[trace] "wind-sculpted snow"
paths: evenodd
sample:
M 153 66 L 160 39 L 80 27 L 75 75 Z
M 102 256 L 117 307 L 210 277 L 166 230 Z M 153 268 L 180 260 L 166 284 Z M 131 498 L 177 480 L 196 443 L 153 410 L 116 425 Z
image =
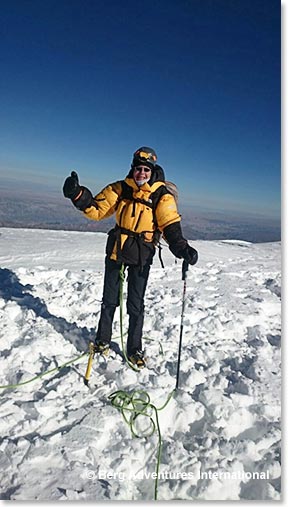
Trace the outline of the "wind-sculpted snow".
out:
M 199 250 L 199 263 L 188 271 L 180 377 L 180 388 L 159 415 L 163 443 L 158 491 L 158 500 L 280 500 L 280 357 L 281 333 L 280 308 L 281 302 L 280 243 L 256 244 L 237 241 L 196 241 L 192 244 Z M 144 332 L 148 367 L 137 374 L 124 363 L 119 336 L 119 311 L 115 319 L 111 353 L 108 359 L 95 359 L 89 387 L 85 386 L 83 380 L 88 356 L 75 363 L 18 388 L 0 390 L 1 433 L 0 462 L 2 471 L 1 498 L 14 500 L 152 500 L 158 441 L 157 433 L 148 438 L 133 438 L 121 415 L 109 402 L 108 396 L 116 390 L 144 389 L 157 407 L 161 407 L 175 386 L 182 300 L 181 261 L 176 264 L 168 249 L 164 248 L 164 270 L 155 256 L 145 300 L 146 314 Z M 87 351 L 89 340 L 94 340 L 101 304 L 106 234 L 4 229 L 0 231 L 0 309 L 1 385 L 23 382 L 50 369 L 57 367 Z M 129 320 L 125 317 L 125 330 Z

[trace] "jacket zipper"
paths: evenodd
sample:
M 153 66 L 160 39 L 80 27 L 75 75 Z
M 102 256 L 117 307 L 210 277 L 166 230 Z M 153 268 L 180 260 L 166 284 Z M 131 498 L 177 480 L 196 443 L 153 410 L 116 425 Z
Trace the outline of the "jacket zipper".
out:
M 141 217 L 141 216 L 143 212 L 143 210 L 141 210 L 139 214 L 139 216 L 136 224 L 134 228 L 134 231 L 136 231 L 138 227 Z

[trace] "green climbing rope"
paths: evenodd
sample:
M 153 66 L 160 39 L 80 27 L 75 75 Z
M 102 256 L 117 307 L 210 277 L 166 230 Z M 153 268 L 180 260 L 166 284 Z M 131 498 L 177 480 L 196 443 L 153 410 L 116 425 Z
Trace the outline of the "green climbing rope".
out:
M 44 372 L 26 381 L 17 384 L 3 385 L 0 386 L 0 389 L 10 389 L 22 386 L 41 378 L 46 375 L 50 374 L 63 368 L 82 359 L 83 358 L 88 355 L 88 353 L 84 353 L 69 361 L 59 366 Z
M 122 390 L 118 390 L 108 396 L 108 398 L 113 406 L 119 410 L 130 429 L 133 436 L 137 438 L 151 437 L 157 429 L 158 437 L 158 447 L 155 473 L 154 500 L 157 500 L 158 492 L 158 485 L 159 471 L 161 459 L 162 443 L 162 438 L 158 416 L 158 412 L 166 407 L 175 391 L 174 389 L 168 396 L 163 406 L 158 408 L 153 404 L 151 403 L 149 394 L 143 390 L 136 390 L 131 393 L 128 393 Z M 147 427 L 143 430 L 138 429 L 136 425 L 139 415 L 147 418 L 149 422 Z M 155 422 L 153 419 L 153 413 L 155 417 Z
M 128 358 L 125 349 L 124 340 L 124 336 L 128 333 L 123 331 L 123 309 L 124 297 L 123 292 L 125 277 L 125 266 L 126 265 L 122 264 L 119 274 L 120 278 L 119 302 L 120 304 L 120 330 L 121 346 L 124 357 L 127 364 L 131 369 L 137 372 L 141 371 L 141 370 L 131 363 Z M 159 346 L 160 350 L 160 354 L 163 355 L 163 348 L 161 342 L 158 341 Z M 151 342 L 156 340 L 153 339 L 145 336 L 144 335 L 143 340 L 149 341 Z
M 175 391 L 174 389 L 168 396 L 164 404 L 159 408 L 151 403 L 149 394 L 143 390 L 136 390 L 131 393 L 122 390 L 118 390 L 109 395 L 108 398 L 113 406 L 120 411 L 125 421 L 128 425 L 133 436 L 137 438 L 150 437 L 157 431 L 158 435 L 158 448 L 156 462 L 154 494 L 154 500 L 157 500 L 158 492 L 158 487 L 159 471 L 161 459 L 162 443 L 162 438 L 158 416 L 158 412 L 166 407 Z M 123 325 L 123 289 L 125 277 L 125 267 L 123 263 L 120 270 L 120 289 L 119 293 L 120 305 L 120 330 L 122 351 L 126 362 L 129 367 L 135 371 L 139 371 L 129 360 L 125 351 Z M 137 428 L 136 423 L 140 415 L 147 418 L 149 422 L 147 427 L 141 431 Z M 160 349 L 160 353 L 163 354 L 163 348 L 159 341 Z M 150 342 L 155 340 L 144 337 Z M 155 420 L 153 419 L 154 414 Z
M 124 336 L 128 333 L 123 331 L 123 288 L 125 277 L 125 272 L 124 274 L 125 267 L 123 263 L 120 270 L 120 292 L 119 296 L 120 298 L 120 332 L 121 344 L 124 357 L 126 362 L 129 367 L 135 371 L 139 372 L 140 370 L 130 362 L 125 351 L 124 340 Z M 11 389 L 23 386 L 43 377 L 44 376 L 55 372 L 67 366 L 76 362 L 89 355 L 89 352 L 85 352 L 85 353 L 78 356 L 67 362 L 66 362 L 58 367 L 48 370 L 26 381 L 15 384 L 4 385 L 0 385 L 0 389 Z M 160 352 L 163 356 L 163 349 L 162 345 L 159 341 Z M 151 341 L 156 341 L 148 337 L 143 337 L 144 340 Z M 113 338 L 115 341 L 120 336 Z
M 41 373 L 32 378 L 20 383 L 14 384 L 0 385 L 0 389 L 11 389 L 23 386 L 32 382 L 45 376 L 53 373 L 63 368 L 81 360 L 83 358 L 89 355 L 89 351 L 84 353 L 66 362 L 59 366 Z M 120 336 L 113 337 L 113 340 L 118 340 L 116 339 L 122 338 L 122 349 L 123 347 L 123 339 L 126 333 L 122 333 L 122 335 Z M 159 341 L 160 353 L 163 354 L 163 350 L 160 342 Z M 142 338 L 149 341 L 156 341 L 154 340 L 146 337 Z
M 137 372 L 141 371 L 134 365 L 130 362 L 127 356 L 125 349 L 124 341 L 123 322 L 123 289 L 125 277 L 125 266 L 126 265 L 122 264 L 119 274 L 120 278 L 120 288 L 119 292 L 120 308 L 120 325 L 121 345 L 123 354 L 126 362 L 129 367 L 133 370 Z

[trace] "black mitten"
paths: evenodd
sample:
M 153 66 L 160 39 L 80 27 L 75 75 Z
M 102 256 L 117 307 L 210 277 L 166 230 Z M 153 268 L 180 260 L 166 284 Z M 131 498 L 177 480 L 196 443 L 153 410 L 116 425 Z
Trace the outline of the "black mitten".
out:
M 187 261 L 190 265 L 194 265 L 197 263 L 198 259 L 198 252 L 192 247 L 187 243 L 187 245 L 183 252 L 182 253 L 182 258 Z
M 79 184 L 78 174 L 74 171 L 72 171 L 70 176 L 65 180 L 63 187 L 63 193 L 66 198 L 75 199 L 78 195 L 80 192 L 81 188 Z
M 70 176 L 65 180 L 63 188 L 63 192 L 64 196 L 71 199 L 76 208 L 82 211 L 94 204 L 93 203 L 93 197 L 91 192 L 88 188 L 79 185 L 79 181 L 77 173 L 74 171 L 72 171 Z
M 168 241 L 170 251 L 178 258 L 182 258 L 192 265 L 196 264 L 198 258 L 198 254 L 196 250 L 188 244 L 187 239 L 183 238 L 181 226 L 179 222 L 171 224 L 164 229 L 164 238 Z

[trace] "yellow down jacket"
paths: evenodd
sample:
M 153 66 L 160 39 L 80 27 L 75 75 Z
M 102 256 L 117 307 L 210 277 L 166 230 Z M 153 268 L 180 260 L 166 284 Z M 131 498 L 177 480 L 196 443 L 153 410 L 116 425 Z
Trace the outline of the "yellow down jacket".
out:
M 98 221 L 109 217 L 116 212 L 116 228 L 111 231 L 112 237 L 108 238 L 106 252 L 112 260 L 119 260 L 119 251 L 123 254 L 120 260 L 129 263 L 129 256 L 132 255 L 133 245 L 129 242 L 128 238 L 134 238 L 134 242 L 141 240 L 150 250 L 152 257 L 155 252 L 153 241 L 157 229 L 161 232 L 169 225 L 181 220 L 174 197 L 169 192 L 161 196 L 154 211 L 151 206 L 151 194 L 166 183 L 158 181 L 150 186 L 147 182 L 139 188 L 136 184 L 133 178 L 126 177 L 124 181 L 130 188 L 131 198 L 123 197 L 123 182 L 119 181 L 108 185 L 98 194 L 93 198 L 93 205 L 85 209 L 84 213 L 87 218 Z M 134 264 L 139 263 L 139 259 L 134 259 Z M 118 235 L 115 235 L 115 231 L 118 231 Z

